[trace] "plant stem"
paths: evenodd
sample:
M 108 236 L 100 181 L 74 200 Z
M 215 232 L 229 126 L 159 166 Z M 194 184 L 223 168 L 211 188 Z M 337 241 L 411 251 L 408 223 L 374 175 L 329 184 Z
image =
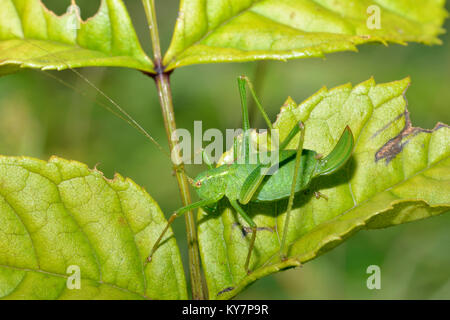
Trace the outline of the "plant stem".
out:
M 150 33 L 154 58 L 155 61 L 158 62 L 162 61 L 162 57 L 161 53 L 159 33 L 157 23 L 156 12 L 155 7 L 154 0 L 142 0 L 146 14 L 147 19 L 149 26 Z
M 168 139 L 171 153 L 177 142 L 175 116 L 173 108 L 172 94 L 170 84 L 169 74 L 164 72 L 164 67 L 162 64 L 162 59 L 158 29 L 157 24 L 154 0 L 142 0 L 148 20 L 154 56 L 155 71 L 157 73 L 154 77 L 156 84 Z M 186 227 L 189 253 L 189 266 L 192 294 L 192 298 L 196 300 L 203 300 L 204 298 L 197 236 L 194 214 L 191 211 L 185 214 Z M 191 201 L 188 181 L 183 170 L 179 170 L 180 168 L 174 165 L 174 171 L 176 175 L 182 202 L 184 206 L 189 205 Z M 176 163 L 182 163 L 180 156 L 178 152 L 174 152 L 173 159 Z

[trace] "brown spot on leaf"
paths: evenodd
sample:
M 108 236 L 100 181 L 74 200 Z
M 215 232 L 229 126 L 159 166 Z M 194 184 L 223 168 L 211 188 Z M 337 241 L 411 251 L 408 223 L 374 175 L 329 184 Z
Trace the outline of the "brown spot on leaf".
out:
M 403 117 L 405 118 L 405 125 L 401 132 L 396 136 L 385 143 L 375 154 L 375 163 L 385 158 L 386 162 L 386 165 L 396 157 L 403 149 L 409 142 L 411 138 L 422 132 L 429 133 L 433 132 L 443 127 L 449 127 L 442 123 L 438 123 L 434 128 L 430 130 L 412 126 L 409 114 L 409 112 L 405 107 L 405 112 L 401 114 L 394 119 L 385 126 L 376 132 L 372 137 L 373 138 L 380 134 L 381 132 L 385 130 L 394 122 Z

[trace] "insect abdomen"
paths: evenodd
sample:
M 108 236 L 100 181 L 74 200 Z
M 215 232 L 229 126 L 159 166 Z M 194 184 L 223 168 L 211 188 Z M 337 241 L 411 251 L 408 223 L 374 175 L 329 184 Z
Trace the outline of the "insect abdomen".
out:
M 295 166 L 295 152 L 289 150 L 288 150 L 282 152 L 292 152 L 292 156 L 287 159 L 284 163 L 281 163 L 279 169 L 275 174 L 268 176 L 261 186 L 260 190 L 256 193 L 252 202 L 257 202 L 279 200 L 289 197 L 291 189 Z M 306 189 L 310 184 L 314 172 L 317 165 L 316 152 L 311 150 L 304 149 L 302 155 L 300 166 L 298 173 L 297 182 L 295 192 L 298 192 Z

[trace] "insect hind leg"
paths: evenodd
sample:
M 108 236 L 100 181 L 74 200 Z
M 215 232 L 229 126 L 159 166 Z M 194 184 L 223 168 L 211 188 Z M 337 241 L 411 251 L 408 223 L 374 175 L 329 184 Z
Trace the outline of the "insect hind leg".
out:
M 297 151 L 295 162 L 295 167 L 292 181 L 291 186 L 291 190 L 288 202 L 288 206 L 284 225 L 282 238 L 280 246 L 280 256 L 282 260 L 286 260 L 287 256 L 287 252 L 285 251 L 286 243 L 287 236 L 291 212 L 295 195 L 295 192 L 302 154 L 305 132 L 304 124 L 300 121 L 297 126 L 297 132 L 300 131 L 300 136 Z M 282 147 L 286 147 L 289 142 L 296 134 L 294 128 L 289 135 L 287 139 L 282 143 Z

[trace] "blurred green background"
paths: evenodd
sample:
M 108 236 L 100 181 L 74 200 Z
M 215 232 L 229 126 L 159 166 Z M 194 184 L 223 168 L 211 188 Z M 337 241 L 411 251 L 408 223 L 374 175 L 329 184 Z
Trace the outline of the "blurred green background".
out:
M 77 87 L 87 98 L 62 85 L 42 72 L 31 70 L 0 78 L 0 155 L 23 155 L 46 159 L 54 155 L 87 163 L 91 167 L 96 166 L 109 177 L 118 172 L 131 178 L 146 189 L 158 202 L 166 215 L 181 206 L 176 182 L 167 158 L 134 129 L 94 103 L 97 93 L 70 71 L 52 73 Z M 322 256 L 299 269 L 282 272 L 258 281 L 238 297 L 245 299 L 367 299 L 450 299 L 450 214 L 385 230 L 360 232 L 328 254 Z M 431 47 L 414 44 L 399 46 L 366 45 L 359 47 L 360 53 L 350 52 L 331 54 L 325 59 L 310 59 L 264 63 L 265 74 L 261 82 L 260 98 L 273 120 L 286 98 L 290 95 L 299 103 L 325 85 L 329 88 L 349 82 L 356 84 L 373 76 L 378 83 L 396 80 L 409 76 L 413 79 L 407 94 L 413 125 L 431 129 L 438 121 L 450 124 L 450 36 L 446 33 L 440 37 L 445 44 Z M 203 129 L 212 128 L 226 129 L 239 127 L 241 119 L 236 77 L 242 73 L 254 77 L 257 63 L 190 66 L 176 70 L 171 78 L 178 127 L 192 129 L 194 120 L 203 120 Z M 136 71 L 116 68 L 93 68 L 80 71 L 139 121 L 163 146 L 167 147 L 164 126 L 153 80 Z M 178 9 L 178 1 L 172 0 L 156 1 L 163 49 L 168 47 Z M 125 0 L 145 50 L 151 52 L 145 17 L 140 1 Z M 368 290 L 366 286 L 368 265 L 380 265 L 382 274 L 382 290 Z M 184 220 L 175 222 L 174 229 L 185 264 L 187 260 Z M 92 16 L 99 6 L 100 0 L 77 0 L 84 18 Z M 60 14 L 65 12 L 71 0 L 42 0 L 48 7 Z M 252 127 L 264 127 L 260 116 L 253 119 Z M 188 167 L 193 174 L 203 168 Z M 444 28 L 450 29 L 448 20 Z

